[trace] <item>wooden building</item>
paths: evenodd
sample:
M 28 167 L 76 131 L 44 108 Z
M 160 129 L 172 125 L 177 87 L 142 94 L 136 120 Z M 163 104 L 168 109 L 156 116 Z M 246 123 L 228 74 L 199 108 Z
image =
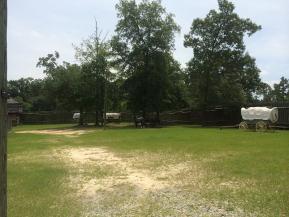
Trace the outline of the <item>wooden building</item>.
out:
M 14 126 L 16 126 L 20 124 L 20 116 L 23 111 L 23 108 L 22 103 L 17 102 L 15 99 L 10 98 L 10 99 L 7 100 L 7 104 L 8 118 L 8 129 L 9 129 Z

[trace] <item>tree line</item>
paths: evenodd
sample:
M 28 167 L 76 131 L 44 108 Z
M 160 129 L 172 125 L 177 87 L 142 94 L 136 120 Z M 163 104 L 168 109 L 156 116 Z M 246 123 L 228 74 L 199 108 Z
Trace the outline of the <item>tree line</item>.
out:
M 59 63 L 59 56 L 58 52 L 40 58 L 36 66 L 42 68 L 45 75 L 43 79 L 24 78 L 8 81 L 8 88 L 11 96 L 24 104 L 24 111 L 65 111 L 96 112 L 95 122 L 98 126 L 105 111 L 130 111 L 145 117 L 154 112 L 158 120 L 160 112 L 167 110 L 176 110 L 188 108 L 205 110 L 213 106 L 241 106 L 248 103 L 265 102 L 289 102 L 289 86 L 288 79 L 282 77 L 279 83 L 272 87 L 260 80 L 260 71 L 253 57 L 247 52 L 244 39 L 261 30 L 261 26 L 256 24 L 248 18 L 241 18 L 235 11 L 234 4 L 226 0 L 218 0 L 218 9 L 209 11 L 205 18 L 198 18 L 193 20 L 190 31 L 184 36 L 184 46 L 192 49 L 193 58 L 183 68 L 174 57 L 175 35 L 180 32 L 180 26 L 174 21 L 174 15 L 166 11 L 159 0 L 152 1 L 144 0 L 138 3 L 134 0 L 120 0 L 116 7 L 118 20 L 114 35 L 109 39 L 99 31 L 97 24 L 94 34 L 75 48 L 76 52 L 76 57 L 79 63 L 73 64 L 66 62 Z

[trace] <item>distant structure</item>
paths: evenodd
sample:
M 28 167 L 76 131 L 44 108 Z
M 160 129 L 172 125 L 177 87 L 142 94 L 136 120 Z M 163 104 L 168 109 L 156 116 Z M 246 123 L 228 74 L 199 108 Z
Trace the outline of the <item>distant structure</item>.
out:
M 16 126 L 20 124 L 20 116 L 23 111 L 23 108 L 22 103 L 20 103 L 14 99 L 11 98 L 7 100 L 7 104 L 8 118 L 8 129 L 13 128 L 11 127 Z

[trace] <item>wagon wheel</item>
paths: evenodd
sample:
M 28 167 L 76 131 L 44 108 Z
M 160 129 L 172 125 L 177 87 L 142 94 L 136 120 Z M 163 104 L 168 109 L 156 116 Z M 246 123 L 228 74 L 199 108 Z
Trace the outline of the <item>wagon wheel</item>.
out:
M 267 130 L 268 128 L 268 127 L 267 123 L 263 121 L 260 121 L 256 123 L 256 131 L 258 131 L 262 132 Z
M 273 125 L 270 123 L 268 123 L 267 128 L 269 130 L 272 132 L 275 132 L 274 125 Z
M 239 129 L 244 130 L 248 129 L 249 128 L 247 123 L 244 121 L 239 124 Z

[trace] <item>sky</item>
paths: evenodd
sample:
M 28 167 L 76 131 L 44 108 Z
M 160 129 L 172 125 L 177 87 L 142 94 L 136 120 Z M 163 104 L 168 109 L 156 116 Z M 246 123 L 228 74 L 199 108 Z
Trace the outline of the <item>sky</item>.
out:
M 92 34 L 95 28 L 95 18 L 98 22 L 99 28 L 110 36 L 114 34 L 115 26 L 117 22 L 117 13 L 115 9 L 118 0 L 24 0 L 8 0 L 8 80 L 18 79 L 24 77 L 43 78 L 44 76 L 41 69 L 35 67 L 39 58 L 55 51 L 59 51 L 62 61 L 75 62 L 75 50 L 73 45 L 78 45 Z M 278 82 L 282 76 L 289 78 L 289 0 L 230 0 L 235 4 L 236 10 L 240 17 L 245 18 L 249 18 L 257 24 L 262 26 L 262 30 L 250 37 L 245 39 L 247 50 L 256 60 L 257 65 L 261 71 L 261 77 L 263 81 L 272 84 Z M 209 11 L 218 7 L 217 0 L 163 0 L 162 3 L 166 10 L 175 15 L 175 20 L 181 27 L 181 32 L 176 35 L 176 44 L 174 54 L 176 59 L 184 66 L 193 57 L 193 49 L 183 47 L 184 34 L 188 33 L 193 20 L 198 17 L 204 18 Z

